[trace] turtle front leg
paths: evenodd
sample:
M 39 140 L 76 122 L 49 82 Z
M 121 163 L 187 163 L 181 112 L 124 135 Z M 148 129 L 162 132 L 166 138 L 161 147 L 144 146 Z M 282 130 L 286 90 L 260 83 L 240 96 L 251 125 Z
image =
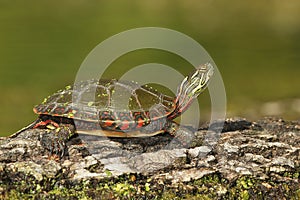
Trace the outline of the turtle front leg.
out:
M 169 134 L 174 136 L 176 140 L 180 141 L 181 147 L 187 148 L 190 147 L 192 143 L 195 136 L 193 131 L 183 126 L 181 126 L 177 123 L 173 121 L 169 121 L 167 125 L 166 127 L 167 127 L 165 131 L 169 133 Z M 174 146 L 173 141 L 170 144 L 171 147 Z

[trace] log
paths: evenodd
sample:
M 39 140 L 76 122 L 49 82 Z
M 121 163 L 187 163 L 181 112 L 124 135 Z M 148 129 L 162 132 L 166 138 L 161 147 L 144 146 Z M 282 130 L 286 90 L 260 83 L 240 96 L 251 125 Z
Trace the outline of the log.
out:
M 26 130 L 13 137 L 0 138 L 0 199 L 23 199 L 27 198 L 48 199 L 80 199 L 84 198 L 91 199 L 171 199 L 176 197 L 182 199 L 300 199 L 300 185 L 299 181 L 300 167 L 300 121 L 288 121 L 278 118 L 266 118 L 256 121 L 250 121 L 240 118 L 230 118 L 225 121 L 222 133 L 216 133 L 219 121 L 210 126 L 205 125 L 195 132 L 192 143 L 188 148 L 183 146 L 176 139 L 166 134 L 145 138 L 110 138 L 85 135 L 77 135 L 69 140 L 66 144 L 65 155 L 61 157 L 52 154 L 41 142 L 42 135 L 47 134 L 47 129 L 32 129 Z

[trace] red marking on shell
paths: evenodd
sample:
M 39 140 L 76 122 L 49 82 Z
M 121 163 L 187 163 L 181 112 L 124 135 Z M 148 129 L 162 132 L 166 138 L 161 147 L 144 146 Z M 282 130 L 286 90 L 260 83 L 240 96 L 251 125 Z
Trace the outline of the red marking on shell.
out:
M 113 125 L 114 121 L 112 120 L 105 120 L 104 122 L 105 126 L 110 127 Z
M 99 123 L 101 127 L 105 129 L 114 130 L 115 128 L 115 121 L 113 113 L 110 111 L 101 111 L 103 112 L 99 112 L 99 122 L 101 123 Z
M 129 127 L 130 122 L 126 120 L 125 120 L 121 122 L 123 123 L 122 124 L 120 128 L 122 130 L 127 130 Z
M 141 118 L 139 118 L 137 122 L 137 128 L 139 128 L 143 127 L 144 123 L 144 120 Z
M 42 126 L 47 126 L 48 124 L 52 124 L 54 126 L 58 128 L 59 126 L 57 123 L 49 119 L 49 120 L 42 121 L 36 124 L 35 124 L 33 128 L 38 128 Z
M 135 127 L 138 128 L 142 128 L 144 126 L 149 124 L 151 120 L 150 120 L 149 116 L 149 112 L 134 112 L 133 115 L 133 119 L 135 122 Z

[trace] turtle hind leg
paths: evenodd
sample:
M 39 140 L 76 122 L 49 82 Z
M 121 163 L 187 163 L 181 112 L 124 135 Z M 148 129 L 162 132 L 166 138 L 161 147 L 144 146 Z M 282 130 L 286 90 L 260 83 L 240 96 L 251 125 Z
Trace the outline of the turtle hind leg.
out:
M 40 121 L 36 123 L 33 127 L 34 128 L 38 128 L 43 129 L 45 130 L 41 136 L 40 141 L 42 146 L 46 149 L 50 151 L 50 154 L 55 154 L 61 158 L 65 155 L 65 151 L 67 147 L 66 144 L 69 139 L 76 134 L 75 126 L 73 120 L 69 119 L 59 118 L 61 117 L 55 117 L 47 115 L 42 115 L 39 117 Z
M 65 151 L 67 147 L 66 144 L 69 139 L 73 136 L 75 135 L 75 129 L 74 125 L 70 124 L 60 124 L 59 127 L 58 127 L 54 129 L 47 129 L 45 133 L 42 134 L 40 141 L 42 146 L 46 149 L 50 151 L 50 154 L 54 154 L 60 157 L 60 158 L 64 156 L 65 155 Z

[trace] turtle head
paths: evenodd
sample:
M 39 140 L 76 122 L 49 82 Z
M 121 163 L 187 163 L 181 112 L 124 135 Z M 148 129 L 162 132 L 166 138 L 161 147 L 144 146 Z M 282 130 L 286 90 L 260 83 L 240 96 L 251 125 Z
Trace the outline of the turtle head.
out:
M 213 66 L 209 63 L 208 63 L 198 66 L 195 71 L 184 79 L 178 87 L 177 90 L 176 100 L 175 101 L 176 107 L 175 109 L 169 117 L 169 118 L 173 119 L 180 115 L 182 113 L 188 108 L 195 98 L 205 90 L 213 74 Z
M 205 90 L 208 85 L 209 81 L 213 74 L 213 66 L 209 63 L 205 63 L 207 64 L 201 65 L 198 67 L 196 69 L 191 75 L 186 77 L 182 82 L 177 92 L 177 96 L 180 96 L 182 91 L 184 91 L 184 94 L 188 96 L 186 97 L 190 97 L 195 98 Z

